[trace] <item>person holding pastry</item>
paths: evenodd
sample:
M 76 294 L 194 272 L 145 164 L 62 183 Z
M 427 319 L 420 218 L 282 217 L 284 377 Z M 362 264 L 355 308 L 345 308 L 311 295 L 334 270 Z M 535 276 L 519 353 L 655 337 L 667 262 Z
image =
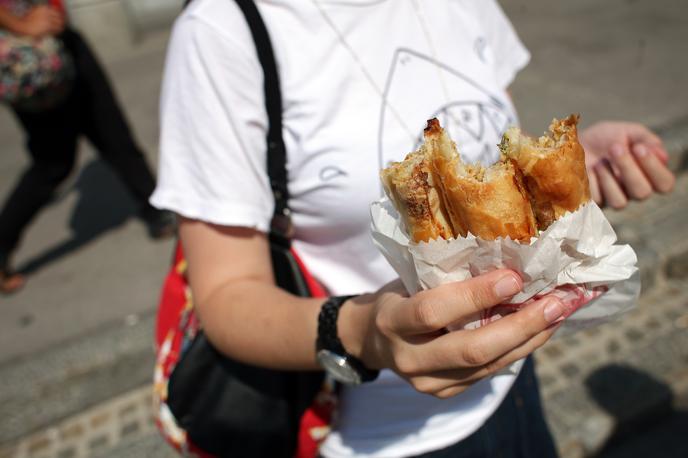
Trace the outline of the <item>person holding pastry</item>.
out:
M 519 122 L 508 88 L 530 56 L 496 1 L 332 1 L 320 0 L 255 2 L 271 36 L 281 81 L 283 116 L 294 249 L 333 299 L 298 298 L 274 286 L 267 235 L 274 206 L 266 172 L 268 120 L 263 98 L 263 78 L 250 31 L 240 10 L 232 0 L 194 0 L 177 20 L 171 37 L 162 92 L 160 181 L 150 202 L 181 215 L 180 235 L 188 261 L 189 280 L 204 333 L 221 353 L 246 363 L 269 368 L 295 370 L 320 369 L 316 359 L 317 322 L 324 303 L 337 305 L 336 333 L 347 360 L 355 362 L 365 383 L 342 385 L 335 422 L 317 452 L 325 458 L 370 457 L 554 457 L 557 453 L 542 413 L 531 354 L 555 333 L 564 308 L 558 299 L 546 296 L 481 329 L 446 332 L 446 328 L 479 311 L 509 300 L 524 284 L 516 272 L 502 269 L 409 296 L 371 239 L 369 205 L 387 190 L 407 200 L 407 214 L 427 223 L 418 226 L 415 239 L 448 238 L 479 230 L 497 237 L 505 227 L 515 239 L 527 240 L 559 215 L 589 197 L 615 208 L 672 188 L 674 175 L 666 168 L 667 155 L 658 137 L 639 124 L 610 122 L 596 124 L 576 134 L 574 197 L 552 195 L 536 163 L 530 170 L 526 151 L 499 150 L 503 134 Z M 412 154 L 399 172 L 407 181 L 380 180 L 379 171 L 403 160 L 407 153 L 427 149 L 432 142 L 433 155 Z M 470 193 L 480 194 L 482 182 L 494 184 L 494 205 L 471 207 Z M 553 126 L 554 131 L 572 139 L 577 120 L 574 116 Z M 433 181 L 435 170 L 444 167 L 462 171 L 441 183 Z M 459 168 L 439 124 L 458 145 L 463 163 Z M 496 206 L 507 199 L 516 210 L 512 220 L 505 219 Z M 494 374 L 526 357 L 519 374 Z M 465 199 L 455 208 L 446 206 L 445 195 L 461 193 Z M 546 195 L 549 200 L 533 201 L 532 195 Z

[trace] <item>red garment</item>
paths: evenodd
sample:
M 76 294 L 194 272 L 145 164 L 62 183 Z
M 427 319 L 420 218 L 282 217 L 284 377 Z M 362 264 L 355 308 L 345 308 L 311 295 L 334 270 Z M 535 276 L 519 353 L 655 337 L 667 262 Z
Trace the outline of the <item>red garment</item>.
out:
M 49 0 L 49 4 L 63 13 L 65 13 L 65 10 L 64 5 L 62 0 Z
M 186 434 L 178 425 L 167 405 L 167 386 L 170 376 L 181 356 L 183 344 L 193 339 L 200 326 L 194 312 L 190 289 L 186 277 L 186 264 L 180 242 L 176 247 L 172 266 L 165 279 L 158 308 L 155 337 L 156 351 L 156 363 L 154 379 L 154 389 L 156 424 L 164 437 L 174 448 L 184 454 L 201 458 L 213 458 L 191 443 Z M 333 390 L 325 387 L 306 411 L 301 419 L 297 449 L 293 458 L 315 458 L 320 443 L 327 434 L 335 402 Z M 326 292 L 322 287 L 310 274 L 292 248 L 292 252 L 302 272 L 313 297 L 326 297 Z

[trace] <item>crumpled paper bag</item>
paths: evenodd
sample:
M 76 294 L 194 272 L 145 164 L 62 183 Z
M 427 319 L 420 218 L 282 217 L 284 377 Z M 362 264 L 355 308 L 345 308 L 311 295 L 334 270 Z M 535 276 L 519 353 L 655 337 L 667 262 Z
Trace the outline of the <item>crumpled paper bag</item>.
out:
M 567 306 L 565 320 L 557 334 L 562 335 L 610 321 L 633 308 L 641 291 L 636 254 L 629 245 L 616 245 L 616 234 L 599 207 L 592 200 L 574 212 L 565 214 L 527 245 L 507 238 L 485 241 L 470 234 L 464 238 L 416 243 L 410 240 L 392 203 L 386 197 L 371 205 L 372 235 L 376 245 L 398 274 L 410 294 L 446 283 L 463 280 L 499 268 L 513 269 L 521 275 L 524 285 L 523 291 L 516 295 L 509 304 L 502 304 L 484 313 L 464 327 L 472 328 L 483 325 L 519 308 L 522 304 L 549 293 L 557 294 Z

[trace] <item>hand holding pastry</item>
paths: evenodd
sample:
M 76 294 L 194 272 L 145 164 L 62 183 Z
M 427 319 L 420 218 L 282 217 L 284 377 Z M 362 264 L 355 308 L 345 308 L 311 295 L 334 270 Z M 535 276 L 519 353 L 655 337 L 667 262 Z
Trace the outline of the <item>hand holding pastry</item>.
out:
M 522 281 L 513 271 L 500 269 L 461 282 L 454 282 L 408 296 L 399 281 L 391 283 L 371 297 L 361 296 L 358 303 L 369 302 L 373 304 L 367 326 L 357 326 L 357 330 L 366 330 L 360 345 L 348 344 L 369 368 L 390 368 L 407 381 L 418 391 L 441 398 L 447 398 L 461 393 L 477 382 L 496 373 L 528 355 L 549 340 L 558 328 L 566 310 L 565 304 L 555 296 L 549 295 L 530 302 L 518 311 L 477 329 L 459 329 L 461 325 L 474 320 L 475 316 L 509 299 L 522 289 Z M 448 327 L 457 328 L 451 332 L 446 331 Z

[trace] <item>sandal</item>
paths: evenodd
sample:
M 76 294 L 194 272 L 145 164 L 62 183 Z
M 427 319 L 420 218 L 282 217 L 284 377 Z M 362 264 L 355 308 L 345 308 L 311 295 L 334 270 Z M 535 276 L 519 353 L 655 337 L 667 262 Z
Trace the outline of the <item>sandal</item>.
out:
M 7 270 L 0 270 L 0 293 L 7 294 L 11 294 L 16 292 L 20 290 L 24 285 L 26 281 L 24 276 L 22 274 Z

